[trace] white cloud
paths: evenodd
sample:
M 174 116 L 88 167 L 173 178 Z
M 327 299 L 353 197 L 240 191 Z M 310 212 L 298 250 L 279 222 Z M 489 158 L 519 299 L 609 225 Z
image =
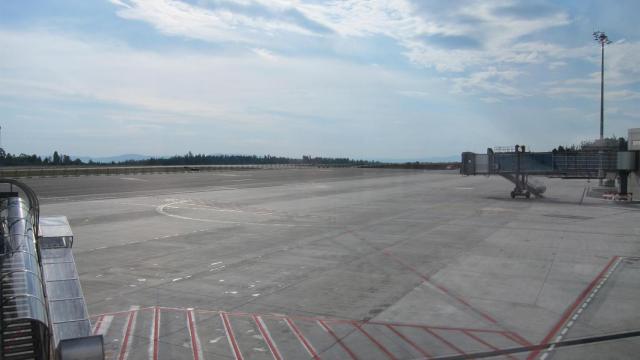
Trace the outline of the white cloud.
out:
M 524 93 L 512 85 L 514 80 L 521 75 L 521 72 L 513 70 L 499 70 L 494 67 L 490 67 L 485 70 L 476 72 L 467 77 L 461 77 L 454 79 L 454 85 L 453 89 L 454 93 L 467 93 L 480 92 L 494 95 L 490 98 L 494 100 L 496 96 L 517 97 L 521 97 L 525 95 Z
M 506 7 L 517 7 L 520 3 L 516 1 L 498 0 L 479 2 L 461 2 L 454 6 L 440 8 L 406 0 L 335 0 L 322 2 L 295 0 L 210 0 L 207 5 L 197 6 L 174 0 L 116 0 L 120 17 L 148 22 L 163 33 L 214 42 L 233 42 L 250 44 L 256 54 L 267 60 L 275 60 L 269 44 L 279 41 L 286 42 L 286 34 L 350 38 L 383 36 L 392 39 L 405 50 L 404 54 L 409 61 L 419 67 L 433 68 L 440 72 L 472 72 L 476 75 L 462 76 L 456 82 L 454 91 L 484 89 L 494 95 L 520 96 L 521 92 L 514 86 L 497 77 L 479 77 L 498 64 L 503 67 L 524 64 L 541 64 L 553 60 L 552 69 L 563 65 L 566 59 L 584 55 L 586 49 L 566 49 L 556 44 L 519 40 L 524 36 L 571 23 L 568 15 L 562 11 L 552 11 L 542 16 L 508 16 L 499 11 Z M 332 33 L 319 32 L 287 16 L 292 11 L 311 22 L 331 31 Z M 451 47 L 440 44 L 457 40 L 474 45 L 470 47 Z M 244 11 L 258 5 L 263 11 Z
M 167 34 L 214 42 L 232 42 L 255 43 L 262 36 L 279 32 L 288 32 L 309 35 L 315 35 L 312 31 L 290 22 L 247 15 L 223 8 L 210 10 L 180 1 L 172 0 L 118 0 L 112 2 L 119 6 L 118 15 L 125 19 L 140 20 L 152 24 L 158 31 Z
M 251 50 L 258 56 L 268 61 L 276 61 L 278 60 L 278 56 L 273 53 L 273 52 L 263 48 L 255 48 Z
M 290 58 L 275 54 L 266 49 L 255 48 L 242 54 L 219 56 L 212 56 L 200 53 L 160 53 L 136 50 L 117 43 L 106 44 L 92 43 L 66 36 L 43 32 L 16 32 L 0 31 L 0 45 L 9 55 L 0 64 L 0 95 L 6 97 L 98 101 L 134 108 L 145 112 L 128 118 L 133 121 L 144 115 L 158 122 L 172 122 L 177 117 L 198 121 L 260 125 L 289 120 L 285 114 L 293 114 L 301 119 L 323 117 L 348 119 L 344 121 L 366 121 L 368 114 L 380 113 L 372 105 L 380 102 L 379 98 L 398 93 L 396 89 L 414 89 L 428 86 L 429 82 L 400 72 L 392 72 L 376 66 L 367 67 L 328 59 Z M 122 113 L 114 112 L 112 117 Z

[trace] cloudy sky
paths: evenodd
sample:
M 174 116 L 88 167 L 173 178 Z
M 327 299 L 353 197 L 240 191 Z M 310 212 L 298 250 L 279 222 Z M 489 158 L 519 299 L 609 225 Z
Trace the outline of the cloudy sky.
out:
M 363 158 L 420 158 L 456 155 L 465 150 L 482 151 L 488 146 L 524 143 L 537 151 L 596 137 L 599 130 L 599 48 L 590 35 L 597 29 L 605 30 L 613 42 L 606 50 L 605 134 L 625 135 L 629 127 L 640 127 L 640 28 L 637 24 L 639 1 L 553 1 L 343 0 L 331 1 L 309 0 L 24 0 L 0 2 L 0 122 L 3 148 L 11 152 L 46 154 L 55 149 L 74 155 L 105 156 L 126 153 L 163 155 L 187 152 L 344 156 Z

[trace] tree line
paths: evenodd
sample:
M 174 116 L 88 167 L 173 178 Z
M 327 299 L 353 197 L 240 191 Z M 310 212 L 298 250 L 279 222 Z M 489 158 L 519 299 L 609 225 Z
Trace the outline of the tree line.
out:
M 5 166 L 46 166 L 79 165 L 85 164 L 79 159 L 73 159 L 68 155 L 64 154 L 60 154 L 56 151 L 50 156 L 42 157 L 35 154 L 30 155 L 25 153 L 15 154 L 8 153 L 0 148 L 0 165 Z
M 352 166 L 367 165 L 374 165 L 378 162 L 345 158 L 315 157 L 305 155 L 301 158 L 295 158 L 267 155 L 262 156 L 254 155 L 234 155 L 220 154 L 216 155 L 194 154 L 190 151 L 184 155 L 176 155 L 168 157 L 151 157 L 147 159 L 105 162 L 95 162 L 91 160 L 85 162 L 78 158 L 73 159 L 68 155 L 56 151 L 50 156 L 43 157 L 33 154 L 15 154 L 7 153 L 0 147 L 0 166 L 80 166 L 84 165 L 99 166 L 119 165 L 130 166 L 161 165 L 161 166 L 176 165 L 228 165 L 271 164 L 346 165 Z

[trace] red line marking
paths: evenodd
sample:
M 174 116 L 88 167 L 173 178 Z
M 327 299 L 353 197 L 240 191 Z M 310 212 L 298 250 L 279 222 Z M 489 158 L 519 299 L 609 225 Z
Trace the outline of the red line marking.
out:
M 385 347 L 370 334 L 361 326 L 356 322 L 353 322 L 352 325 L 368 338 L 373 343 L 392 360 L 397 360 L 397 358 Z
M 286 321 L 292 331 L 298 339 L 303 345 L 306 350 L 309 354 L 314 360 L 318 360 L 320 359 L 316 351 L 313 346 L 309 343 L 295 323 L 289 318 L 285 318 L 284 320 Z
M 386 327 L 396 334 L 399 337 L 407 343 L 422 355 L 426 358 L 429 359 L 434 356 L 423 349 L 414 342 L 399 331 L 395 329 L 393 325 L 386 325 Z
M 337 342 L 349 355 L 353 360 L 357 360 L 357 358 L 355 354 L 343 343 L 340 337 L 338 337 L 336 333 L 322 320 L 317 320 L 317 323 L 330 334 L 332 335 L 332 336 Z
M 195 321 L 193 317 L 193 310 L 187 310 L 187 317 L 189 329 L 189 333 L 191 340 L 191 344 L 193 355 L 194 360 L 200 360 L 200 350 L 198 345 L 197 336 L 197 332 L 195 326 Z
M 459 331 L 466 330 L 476 332 L 482 332 L 504 334 L 506 330 L 470 328 L 463 328 L 440 326 L 430 326 L 426 325 L 397 322 L 366 321 L 366 324 L 379 325 L 391 325 L 399 327 L 409 327 L 420 328 L 427 327 L 431 329 L 446 330 Z M 313 322 L 320 320 L 326 323 L 341 323 L 350 324 L 356 322 L 356 323 L 365 324 L 363 321 L 352 319 L 336 319 L 321 317 L 289 316 L 276 314 L 259 314 L 263 318 L 282 319 L 291 318 L 297 320 Z M 240 312 L 227 312 L 227 315 L 247 317 L 251 317 L 255 314 Z M 202 312 L 209 313 L 218 311 L 198 310 L 198 312 Z
M 618 258 L 618 256 L 614 256 L 601 271 L 591 282 L 579 295 L 576 299 L 565 311 L 559 320 L 540 343 L 541 344 L 547 344 L 557 333 L 577 308 L 592 290 L 600 279 L 611 267 Z M 527 360 L 532 360 L 539 354 L 541 350 L 534 350 L 527 358 Z
M 425 281 L 441 290 L 442 292 L 451 297 L 482 317 L 483 318 L 493 324 L 498 324 L 498 321 L 488 314 L 478 309 L 473 306 L 468 302 L 459 296 L 450 291 L 450 290 L 439 284 L 434 283 L 430 278 L 431 277 L 425 275 L 420 272 L 414 267 L 406 263 L 394 255 L 387 249 L 383 250 L 383 255 L 384 254 L 402 265 L 406 268 L 413 272 Z
M 96 322 L 93 332 L 92 331 L 93 335 L 99 334 L 98 333 L 102 325 L 103 320 L 105 315 L 101 315 Z
M 366 324 L 384 325 L 382 326 L 390 325 L 398 327 L 409 327 L 420 328 L 427 327 L 431 329 L 442 330 L 460 331 L 465 330 L 475 332 L 481 332 L 503 334 L 510 333 L 512 337 L 519 337 L 518 343 L 529 346 L 533 345 L 514 333 L 503 330 L 472 328 L 467 327 L 463 328 L 442 326 L 432 326 L 421 324 L 417 324 L 398 322 L 367 321 Z M 356 322 L 364 324 L 362 321 L 353 319 L 332 319 L 321 317 L 290 316 L 275 314 L 258 314 L 263 318 L 280 319 L 285 320 L 289 318 L 297 320 L 313 322 L 320 320 L 327 323 L 351 323 Z M 121 312 L 114 312 L 99 314 L 91 316 L 92 319 L 108 315 L 114 316 L 125 315 L 130 311 L 123 311 Z M 237 312 L 225 312 L 230 316 L 237 316 L 252 317 L 255 313 Z M 185 308 L 163 307 L 159 306 L 157 309 L 171 311 L 184 312 Z M 217 310 L 193 309 L 197 313 L 221 313 Z M 151 310 L 155 307 L 137 309 L 143 311 Z
M 509 331 L 504 331 L 506 332 L 502 332 L 502 335 L 519 344 L 525 346 L 533 346 L 533 344 L 529 342 L 528 341 L 517 334 Z M 476 331 L 474 330 L 474 332 L 478 332 Z
M 425 328 L 428 328 L 434 330 L 441 330 L 460 331 L 464 330 L 476 332 L 480 332 L 502 334 L 506 332 L 503 330 L 484 329 L 470 328 L 462 328 L 439 326 L 432 326 L 415 324 L 411 324 L 399 322 L 387 322 L 369 321 L 368 324 L 383 325 L 391 325 L 395 327 Z
M 452 349 L 456 351 L 462 355 L 466 355 L 466 353 L 462 350 L 436 333 L 431 330 L 427 328 L 424 328 L 425 331 L 433 336 L 445 344 Z
M 236 360 L 242 360 L 244 359 L 236 341 L 231 324 L 228 317 L 228 314 L 224 312 L 220 312 L 220 315 L 223 322 L 228 340 L 232 351 Z
M 160 314 L 160 310 L 156 307 L 154 310 L 153 336 L 153 360 L 157 360 L 158 358 L 159 344 L 159 328 Z
M 256 315 L 253 315 L 253 319 L 257 326 L 263 338 L 267 344 L 275 360 L 282 360 L 282 357 L 278 349 L 268 331 L 260 316 Z
M 496 351 L 500 350 L 500 349 L 491 344 L 477 336 L 470 332 L 465 330 L 461 331 L 469 337 L 489 348 Z M 510 355 L 504 355 L 507 357 L 514 360 L 517 359 Z
M 126 328 L 124 337 L 122 345 L 120 349 L 119 356 L 119 360 L 125 360 L 128 354 L 128 350 L 129 340 L 133 326 L 134 320 L 138 310 L 130 310 L 127 320 Z

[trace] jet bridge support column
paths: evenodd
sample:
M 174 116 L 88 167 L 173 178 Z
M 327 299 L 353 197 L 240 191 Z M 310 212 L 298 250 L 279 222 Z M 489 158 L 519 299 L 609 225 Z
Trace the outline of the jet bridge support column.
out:
M 522 171 L 522 154 L 524 154 L 526 149 L 524 145 L 515 145 L 516 161 L 516 168 L 515 179 L 508 179 L 515 183 L 515 187 L 510 195 L 512 199 L 518 196 L 522 196 L 530 199 L 531 194 L 528 189 L 528 175 Z

